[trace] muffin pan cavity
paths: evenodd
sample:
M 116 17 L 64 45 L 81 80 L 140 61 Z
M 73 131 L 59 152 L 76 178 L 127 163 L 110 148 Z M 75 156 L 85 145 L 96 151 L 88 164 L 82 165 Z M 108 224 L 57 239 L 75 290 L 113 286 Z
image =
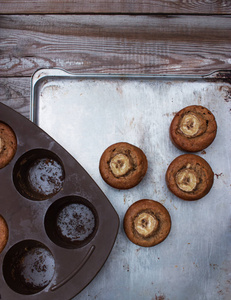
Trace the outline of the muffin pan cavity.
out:
M 52 197 L 59 192 L 63 185 L 65 175 L 64 174 L 64 169 L 61 160 L 52 152 L 47 150 L 41 149 L 35 149 L 27 152 L 20 157 L 16 163 L 13 173 L 13 178 L 15 186 L 21 195 L 29 199 L 34 200 L 45 200 Z
M 97 230 L 98 226 L 98 216 L 96 211 L 93 205 L 87 200 L 81 197 L 75 196 L 69 196 L 60 199 L 53 203 L 49 208 L 46 214 L 45 219 L 45 227 L 47 234 L 52 241 L 56 244 L 61 247 L 68 248 L 76 248 L 81 247 L 89 243 L 94 236 Z
M 37 293 L 44 289 L 51 281 L 53 277 L 55 269 L 55 261 L 53 256 L 50 250 L 43 244 L 37 241 L 33 240 L 24 240 L 14 245 L 7 253 L 4 259 L 3 264 L 3 274 L 6 282 L 11 289 L 20 294 L 29 295 Z
M 12 148 L 17 149 L 8 165 L 0 169 L 1 192 L 0 197 L 0 299 L 9 300 L 31 300 L 35 299 L 44 300 L 64 300 L 71 299 L 87 286 L 99 272 L 109 256 L 117 236 L 119 225 L 119 217 L 108 199 L 98 186 L 81 165 L 61 146 L 39 127 L 24 117 L 0 102 L 0 120 L 3 124 L 7 124 L 14 134 L 16 143 Z

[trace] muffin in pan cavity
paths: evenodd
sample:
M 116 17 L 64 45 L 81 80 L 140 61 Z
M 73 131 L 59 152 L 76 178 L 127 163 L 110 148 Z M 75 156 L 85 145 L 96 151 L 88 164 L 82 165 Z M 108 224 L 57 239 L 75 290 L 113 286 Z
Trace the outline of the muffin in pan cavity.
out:
M 212 143 L 216 136 L 217 130 L 217 124 L 214 116 L 206 107 L 196 105 L 192 105 L 184 108 L 177 113 L 173 119 L 170 126 L 170 137 L 174 145 L 181 150 L 189 152 L 197 152 L 202 150 L 208 147 Z
M 137 245 L 145 247 L 149 247 L 154 246 L 160 243 L 165 240 L 169 233 L 171 228 L 171 218 L 169 213 L 167 209 L 160 203 L 156 201 L 147 199 L 142 199 L 132 204 L 128 209 L 125 215 L 123 224 L 125 233 L 130 241 Z
M 99 168 L 102 177 L 106 183 L 115 188 L 120 189 L 128 189 L 138 185 L 145 175 L 147 171 L 148 166 L 148 162 L 146 156 L 143 151 L 139 148 L 131 144 L 125 142 L 121 142 L 112 145 L 107 148 L 103 153 L 100 159 Z
M 6 124 L 5 123 L 0 121 L 0 169 L 5 167 L 5 166 L 9 164 L 9 163 L 13 158 L 16 152 L 17 148 L 17 140 L 13 130 Z
M 8 240 L 8 227 L 6 222 L 4 218 L 0 215 L 0 253 L 2 252 L 6 245 Z
M 193 154 L 185 154 L 178 157 L 172 161 L 167 170 L 166 175 L 166 182 L 169 189 L 173 194 L 180 198 L 184 200 L 196 200 L 200 199 L 205 196 L 209 192 L 212 187 L 214 179 L 214 175 L 213 171 L 208 163 L 204 159 L 197 155 Z

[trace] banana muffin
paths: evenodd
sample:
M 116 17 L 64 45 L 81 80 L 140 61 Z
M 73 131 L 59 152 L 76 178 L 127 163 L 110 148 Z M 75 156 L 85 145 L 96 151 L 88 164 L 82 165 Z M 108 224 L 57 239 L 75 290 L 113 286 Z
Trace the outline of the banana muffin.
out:
M 17 147 L 17 142 L 16 137 L 13 131 L 9 126 L 2 122 L 0 122 L 0 169 L 4 167 L 11 161 L 15 154 Z
M 4 218 L 0 215 L 0 253 L 2 252 L 5 247 L 8 240 L 8 227 Z
M 197 152 L 202 150 L 208 147 L 212 143 L 216 136 L 217 130 L 217 124 L 214 115 L 206 108 L 202 106 L 193 105 L 184 108 L 177 113 L 173 119 L 170 126 L 170 137 L 174 145 L 181 150 L 184 150 L 190 152 Z
M 160 203 L 156 201 L 147 199 L 142 199 L 132 204 L 128 209 L 125 215 L 123 224 L 125 233 L 130 241 L 140 246 L 147 247 L 155 246 L 165 240 L 169 233 L 171 228 L 171 218 L 169 213 L 167 209 Z
M 202 158 L 197 155 L 193 154 L 185 154 L 178 157 L 172 161 L 167 170 L 166 175 L 166 182 L 168 187 L 170 191 L 178 197 L 184 200 L 197 200 L 205 196 L 210 190 L 213 184 L 214 178 L 214 174 L 209 164 Z
M 133 145 L 124 142 L 120 142 L 112 145 L 107 148 L 103 153 L 100 159 L 99 167 L 100 173 L 105 182 L 111 186 L 118 189 L 128 189 L 133 187 L 137 185 L 143 178 L 147 172 L 148 164 L 146 156 L 143 151 L 139 148 Z

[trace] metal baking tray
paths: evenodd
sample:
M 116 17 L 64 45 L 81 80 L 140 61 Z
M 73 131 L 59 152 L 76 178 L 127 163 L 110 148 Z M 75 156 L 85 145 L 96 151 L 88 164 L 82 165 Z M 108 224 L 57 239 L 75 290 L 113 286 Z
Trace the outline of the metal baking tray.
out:
M 71 153 L 96 182 L 109 199 L 119 215 L 121 224 L 115 245 L 108 260 L 101 271 L 91 283 L 74 299 L 83 300 L 87 299 L 114 300 L 122 299 L 151 300 L 169 299 L 184 300 L 230 299 L 231 246 L 230 237 L 231 172 L 230 168 L 231 146 L 230 132 L 231 122 L 231 71 L 218 71 L 205 76 L 163 76 L 86 74 L 72 74 L 60 69 L 40 69 L 32 77 L 31 119 Z M 169 136 L 169 126 L 175 113 L 186 106 L 195 104 L 207 107 L 216 117 L 218 128 L 216 139 L 207 149 L 198 153 L 210 164 L 215 174 L 214 184 L 208 195 L 198 201 L 188 202 L 175 197 L 167 188 L 165 181 L 165 172 L 173 159 L 184 153 L 172 145 Z M 98 168 L 100 156 L 109 145 L 120 141 L 128 142 L 141 148 L 148 158 L 149 166 L 146 176 L 138 186 L 126 191 L 113 189 L 102 180 Z M 135 245 L 128 240 L 123 230 L 123 218 L 128 207 L 136 201 L 145 198 L 161 202 L 168 210 L 172 220 L 171 232 L 165 241 L 155 247 L 145 248 Z

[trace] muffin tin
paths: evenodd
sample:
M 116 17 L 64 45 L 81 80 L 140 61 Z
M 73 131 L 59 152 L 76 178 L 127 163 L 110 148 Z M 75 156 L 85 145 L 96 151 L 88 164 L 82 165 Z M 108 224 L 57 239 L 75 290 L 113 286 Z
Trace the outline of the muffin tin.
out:
M 17 150 L 15 156 L 9 164 L 0 170 L 1 185 L 0 202 L 0 212 L 9 227 L 9 237 L 6 245 L 0 256 L 0 299 L 10 300 L 15 299 L 38 299 L 42 300 L 51 299 L 70 299 L 80 292 L 97 274 L 105 262 L 114 244 L 117 235 L 119 224 L 118 215 L 107 198 L 94 181 L 77 161 L 62 147 L 41 129 L 31 122 L 5 105 L 0 104 L 0 121 L 5 123 L 13 129 L 17 139 Z

